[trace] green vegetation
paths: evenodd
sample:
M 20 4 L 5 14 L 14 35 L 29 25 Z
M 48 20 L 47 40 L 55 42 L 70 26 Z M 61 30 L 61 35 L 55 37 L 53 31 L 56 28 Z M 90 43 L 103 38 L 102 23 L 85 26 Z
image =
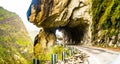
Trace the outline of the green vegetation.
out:
M 112 43 L 115 44 L 116 44 L 116 43 L 118 40 L 118 35 L 120 31 L 120 1 L 118 0 L 92 0 L 92 6 L 93 20 L 93 31 L 94 29 L 93 34 L 96 36 L 93 36 L 93 40 L 95 44 L 98 43 L 98 44 L 101 43 L 104 45 L 108 45 L 110 41 L 110 40 L 109 41 L 108 43 L 107 40 L 108 39 L 110 39 L 114 36 L 115 36 L 114 40 L 116 40 Z M 103 42 L 97 42 L 98 39 L 102 41 Z
M 69 52 L 69 48 L 65 48 L 62 46 L 56 46 L 58 45 L 51 47 L 49 51 L 50 52 L 45 53 L 47 52 L 38 53 L 37 59 L 38 57 L 38 59 L 43 61 L 43 64 L 47 61 L 51 61 L 51 55 L 53 54 L 57 54 L 58 58 L 58 60 L 62 60 L 62 55 L 63 51 L 66 52 L 66 58 L 70 56 Z
M 17 14 L 10 12 L 6 10 L 1 7 L 0 8 L 0 21 L 14 16 Z M 11 15 L 11 13 L 12 13 L 12 14 Z
M 53 54 L 57 54 L 58 55 L 58 59 L 61 60 L 62 59 L 62 55 L 63 51 L 66 52 L 67 56 L 66 54 L 67 58 L 69 55 L 69 48 L 65 48 L 62 46 L 55 46 L 53 47 L 52 48 L 52 52 Z
M 29 37 L 27 32 L 20 18 L 14 13 L 10 12 L 6 10 L 1 7 L 0 8 L 0 64 L 32 64 L 32 43 L 30 37 Z M 25 51 L 26 50 L 28 51 Z

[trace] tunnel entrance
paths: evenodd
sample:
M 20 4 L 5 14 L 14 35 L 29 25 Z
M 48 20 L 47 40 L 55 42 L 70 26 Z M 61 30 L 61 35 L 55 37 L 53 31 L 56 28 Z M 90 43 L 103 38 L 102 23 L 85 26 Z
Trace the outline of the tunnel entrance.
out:
M 81 44 L 81 40 L 82 41 L 87 30 L 87 27 L 90 26 L 86 23 L 84 23 L 80 25 L 75 27 L 70 27 L 64 26 L 66 27 L 61 27 L 57 28 L 55 33 L 56 37 L 56 40 L 58 44 L 62 43 L 65 44 L 69 44 L 67 45 L 71 44 L 74 45 Z

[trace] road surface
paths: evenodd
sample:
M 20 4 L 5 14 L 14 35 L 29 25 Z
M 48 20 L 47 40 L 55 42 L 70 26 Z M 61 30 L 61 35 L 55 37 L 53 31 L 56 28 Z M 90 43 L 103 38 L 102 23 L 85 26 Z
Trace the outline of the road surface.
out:
M 117 52 L 105 49 L 102 48 L 92 47 L 78 46 L 71 46 L 74 47 L 88 54 L 89 58 L 88 56 L 89 64 L 120 64 L 120 52 Z

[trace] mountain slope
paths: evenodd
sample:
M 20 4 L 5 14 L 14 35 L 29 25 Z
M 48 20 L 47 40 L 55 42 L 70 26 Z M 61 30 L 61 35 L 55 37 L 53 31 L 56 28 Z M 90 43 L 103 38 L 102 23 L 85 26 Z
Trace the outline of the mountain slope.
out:
M 22 21 L 19 16 L 14 13 L 10 12 L 6 10 L 1 7 L 0 8 L 0 64 L 20 64 L 18 63 L 23 64 L 30 63 L 30 62 L 32 58 L 31 55 L 32 57 L 32 42 L 29 36 L 28 35 L 28 34 L 24 25 L 23 25 Z
M 97 0 L 92 0 L 92 4 L 93 20 L 93 40 L 95 45 L 98 45 L 106 47 L 109 46 L 120 47 L 120 1 L 118 0 L 109 0 L 111 1 L 106 0 L 96 1 Z

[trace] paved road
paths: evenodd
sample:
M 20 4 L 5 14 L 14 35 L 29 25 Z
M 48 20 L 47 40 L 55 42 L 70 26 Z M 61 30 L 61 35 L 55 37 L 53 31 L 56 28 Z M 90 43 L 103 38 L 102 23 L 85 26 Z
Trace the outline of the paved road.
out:
M 88 54 L 89 56 L 88 61 L 89 59 L 89 64 L 120 64 L 120 52 L 116 52 L 108 50 L 101 48 L 92 47 L 78 46 L 72 46 Z

